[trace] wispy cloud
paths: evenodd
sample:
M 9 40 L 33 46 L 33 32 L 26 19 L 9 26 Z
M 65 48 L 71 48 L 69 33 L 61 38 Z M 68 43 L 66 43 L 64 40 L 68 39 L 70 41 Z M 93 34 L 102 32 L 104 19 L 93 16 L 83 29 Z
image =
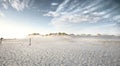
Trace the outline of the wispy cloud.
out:
M 56 23 L 59 22 L 57 23 L 64 22 L 75 23 L 88 22 L 88 20 L 91 24 L 92 23 L 96 22 L 101 19 L 100 17 L 96 17 L 87 15 L 84 15 L 72 14 L 65 15 L 67 14 L 63 15 L 57 18 L 54 18 L 54 20 L 52 20 L 52 23 Z
M 31 0 L 9 0 L 10 3 L 12 7 L 18 11 L 22 11 L 23 10 L 29 6 L 29 1 Z
M 60 16 L 60 14 L 56 12 L 50 11 L 48 13 L 43 15 L 44 16 L 56 17 Z
M 5 14 L 4 13 L 0 11 L 0 17 L 5 17 Z
M 4 1 L 2 4 L 2 5 L 4 9 L 8 9 L 8 3 Z
M 51 3 L 52 6 L 54 6 L 58 5 L 58 3 Z
M 110 20 L 107 22 L 111 21 L 109 22 L 113 21 L 114 22 L 120 20 L 119 16 L 120 16 L 120 14 L 118 14 L 119 9 L 119 5 L 117 3 L 116 5 L 114 1 L 113 3 L 113 0 L 106 1 L 102 0 L 85 0 L 87 1 L 81 0 L 82 1 L 78 0 L 64 0 L 64 2 L 60 4 L 56 10 L 57 11 L 51 11 L 44 15 L 45 16 L 53 17 L 53 20 L 52 18 L 51 23 L 55 26 L 60 26 L 60 25 L 62 26 L 67 23 L 68 23 L 68 25 L 72 23 L 77 24 L 82 22 L 93 23 L 99 22 L 102 21 L 103 23 L 103 20 Z M 118 15 L 116 15 L 117 13 Z
M 4 9 L 9 9 L 7 8 L 11 7 L 17 10 L 18 11 L 22 11 L 27 8 L 29 8 L 29 6 L 35 1 L 33 0 L 1 0 L 0 3 L 0 5 L 1 3 Z

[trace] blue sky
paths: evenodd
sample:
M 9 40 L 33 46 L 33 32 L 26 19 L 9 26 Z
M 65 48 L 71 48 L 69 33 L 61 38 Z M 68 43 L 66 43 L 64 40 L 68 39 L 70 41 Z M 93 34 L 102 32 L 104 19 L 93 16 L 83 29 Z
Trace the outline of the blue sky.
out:
M 118 0 L 0 0 L 0 37 L 22 37 L 30 33 L 32 33 L 36 32 L 42 34 L 44 34 L 52 32 L 62 32 L 80 34 L 84 33 L 87 34 L 99 34 L 97 33 L 106 34 L 110 34 L 119 35 L 120 33 L 120 1 Z

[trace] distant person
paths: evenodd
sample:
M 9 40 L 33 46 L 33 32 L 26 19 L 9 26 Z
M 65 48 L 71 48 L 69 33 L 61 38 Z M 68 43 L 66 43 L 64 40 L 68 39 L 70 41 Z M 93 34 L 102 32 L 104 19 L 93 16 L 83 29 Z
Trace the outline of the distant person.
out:
M 3 38 L 0 38 L 0 44 L 2 44 L 2 42 Z

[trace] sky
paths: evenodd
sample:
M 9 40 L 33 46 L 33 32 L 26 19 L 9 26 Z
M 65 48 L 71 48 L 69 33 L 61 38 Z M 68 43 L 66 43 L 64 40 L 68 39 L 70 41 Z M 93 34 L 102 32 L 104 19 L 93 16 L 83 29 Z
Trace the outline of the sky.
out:
M 17 38 L 19 37 L 23 37 L 31 33 L 37 33 L 44 34 L 58 32 L 62 32 L 78 34 L 84 34 L 82 33 L 88 34 L 92 34 L 94 35 L 99 33 L 101 34 L 105 34 L 112 35 L 110 34 L 116 35 L 120 35 L 120 0 L 0 0 L 0 37 L 10 38 L 11 37 Z

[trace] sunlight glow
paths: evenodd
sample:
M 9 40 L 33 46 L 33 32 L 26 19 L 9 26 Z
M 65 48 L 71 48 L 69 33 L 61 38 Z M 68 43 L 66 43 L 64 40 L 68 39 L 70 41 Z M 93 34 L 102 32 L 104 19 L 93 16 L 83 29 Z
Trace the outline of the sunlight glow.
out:
M 29 27 L 16 24 L 7 24 L 11 22 L 6 22 L 6 20 L 0 20 L 0 34 L 1 32 L 0 36 L 6 38 L 22 38 L 29 34 L 30 33 L 31 33 L 35 31 L 33 29 Z

